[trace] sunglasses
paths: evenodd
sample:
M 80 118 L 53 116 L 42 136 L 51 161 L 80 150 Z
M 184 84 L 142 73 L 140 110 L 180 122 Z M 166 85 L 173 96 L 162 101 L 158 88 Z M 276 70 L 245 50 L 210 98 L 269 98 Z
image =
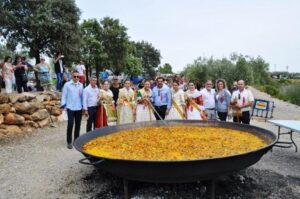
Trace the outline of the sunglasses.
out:
M 73 78 L 79 78 L 79 76 L 73 76 Z

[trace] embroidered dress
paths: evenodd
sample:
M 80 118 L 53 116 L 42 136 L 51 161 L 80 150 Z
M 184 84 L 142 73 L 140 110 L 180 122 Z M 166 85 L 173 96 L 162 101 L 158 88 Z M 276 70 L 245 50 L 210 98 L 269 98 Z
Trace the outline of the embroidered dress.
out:
M 99 128 L 109 125 L 107 124 L 112 125 L 116 122 L 117 118 L 116 116 L 116 112 L 113 106 L 114 103 L 113 98 L 113 94 L 111 90 L 106 90 L 100 89 L 99 94 L 99 105 L 97 113 L 97 118 L 95 124 L 95 128 Z
M 165 119 L 168 120 L 181 120 L 185 119 L 185 116 L 182 114 L 186 112 L 185 111 L 183 108 L 184 105 L 185 107 L 185 94 L 183 90 L 181 89 L 180 89 L 176 92 L 172 89 L 171 88 L 172 101 L 172 105 L 168 115 L 167 115 Z
M 119 92 L 119 96 L 117 104 L 117 113 L 118 119 L 117 124 L 122 124 L 133 123 L 134 121 L 134 108 L 135 104 L 134 99 L 135 94 L 134 91 L 130 88 L 131 89 L 122 88 Z
M 203 120 L 202 116 L 201 115 L 202 113 L 198 111 L 201 110 L 202 111 L 206 109 L 202 106 L 203 100 L 202 102 L 202 97 L 199 91 L 195 89 L 194 91 L 189 91 L 191 90 L 186 91 L 186 94 L 189 99 L 188 98 L 187 105 L 187 112 L 186 110 L 187 115 L 187 119 L 190 120 Z M 195 108 L 196 105 L 198 108 Z M 196 109 L 200 109 L 198 110 Z
M 149 105 L 150 99 L 152 95 L 152 91 L 150 89 L 147 91 L 144 89 L 140 89 L 137 94 L 137 100 L 141 100 L 145 98 L 147 99 L 140 102 L 138 102 L 136 110 L 136 121 L 134 122 L 140 122 L 151 121 L 156 120 L 155 116 L 151 107 L 151 105 Z

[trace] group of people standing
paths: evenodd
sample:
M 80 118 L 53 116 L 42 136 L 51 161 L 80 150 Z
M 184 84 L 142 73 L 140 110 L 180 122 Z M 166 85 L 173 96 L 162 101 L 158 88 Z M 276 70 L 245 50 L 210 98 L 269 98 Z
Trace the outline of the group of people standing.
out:
M 233 121 L 249 124 L 250 120 L 250 110 L 254 100 L 252 93 L 245 88 L 245 82 L 242 80 L 238 81 L 238 88 L 232 94 L 227 90 L 225 80 L 221 79 L 216 81 L 216 89 L 213 89 L 213 84 L 211 80 L 206 81 L 205 86 L 201 91 L 196 89 L 194 82 L 188 82 L 186 92 L 181 89 L 182 85 L 178 81 L 174 80 L 171 85 L 165 84 L 163 77 L 157 77 L 155 86 L 151 89 L 151 81 L 145 80 L 143 83 L 143 87 L 138 90 L 132 87 L 130 80 L 124 80 L 124 88 L 120 88 L 117 77 L 113 78 L 112 86 L 107 80 L 103 81 L 100 89 L 97 87 L 97 76 L 92 76 L 89 84 L 85 89 L 79 81 L 80 76 L 77 70 L 72 73 L 72 80 L 66 83 L 62 92 L 61 108 L 67 111 L 68 118 L 67 137 L 67 147 L 72 149 L 72 138 L 74 122 L 75 120 L 75 127 L 74 140 L 79 136 L 81 121 L 83 115 L 88 116 L 86 132 L 109 125 L 160 120 L 216 120 L 217 116 L 222 121 L 226 121 L 229 113 L 233 110 Z
M 26 70 L 32 65 L 30 65 L 25 61 L 25 57 L 17 56 L 15 57 L 15 61 L 13 62 L 11 57 L 7 55 L 4 59 L 4 61 L 1 65 L 2 71 L 2 77 L 5 84 L 5 92 L 8 93 L 12 93 L 13 91 L 13 87 L 14 83 L 18 92 L 19 93 L 28 91 L 27 85 L 27 81 Z

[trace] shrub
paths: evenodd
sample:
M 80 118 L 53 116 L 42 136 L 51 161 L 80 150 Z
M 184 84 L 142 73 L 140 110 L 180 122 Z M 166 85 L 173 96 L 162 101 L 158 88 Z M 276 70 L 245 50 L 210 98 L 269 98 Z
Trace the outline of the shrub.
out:
M 263 90 L 267 93 L 271 95 L 272 96 L 276 96 L 274 97 L 278 96 L 279 92 L 279 91 L 278 87 L 277 87 L 270 85 L 265 85 Z

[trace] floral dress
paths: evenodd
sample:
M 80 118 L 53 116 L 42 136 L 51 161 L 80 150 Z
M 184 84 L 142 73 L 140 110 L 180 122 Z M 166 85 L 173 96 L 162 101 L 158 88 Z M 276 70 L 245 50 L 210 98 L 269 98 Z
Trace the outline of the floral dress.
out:
M 202 111 L 206 110 L 205 109 L 203 105 L 203 102 L 202 97 L 199 91 L 195 89 L 196 90 L 191 91 L 189 90 L 185 92 L 187 97 L 188 97 L 187 104 L 187 111 L 186 109 L 187 119 L 190 120 L 203 120 L 203 115 Z

